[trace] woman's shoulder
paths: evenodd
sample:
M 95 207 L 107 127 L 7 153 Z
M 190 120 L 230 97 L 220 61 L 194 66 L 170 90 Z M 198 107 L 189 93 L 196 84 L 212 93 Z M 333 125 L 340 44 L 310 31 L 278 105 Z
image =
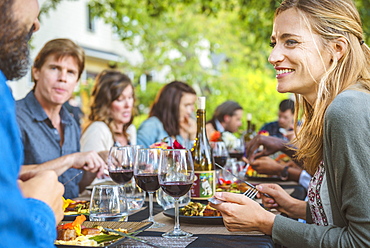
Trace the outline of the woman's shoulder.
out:
M 141 123 L 140 128 L 139 126 L 139 130 L 143 128 L 143 127 L 154 126 L 163 126 L 162 122 L 157 118 L 158 117 L 153 116 L 151 117 L 150 117 Z
M 95 121 L 93 122 L 88 126 L 84 132 L 84 133 L 91 132 L 99 130 L 101 132 L 109 132 L 110 134 L 110 130 L 107 124 L 102 121 Z
M 364 91 L 354 90 L 346 90 L 338 95 L 329 106 L 327 111 L 328 113 L 329 114 L 352 115 L 359 112 L 364 112 L 362 111 L 368 112 L 370 109 L 370 93 L 362 92 Z
M 107 128 L 109 129 L 108 125 L 104 122 L 102 121 L 95 121 L 91 123 L 89 127 L 96 127 L 103 128 Z

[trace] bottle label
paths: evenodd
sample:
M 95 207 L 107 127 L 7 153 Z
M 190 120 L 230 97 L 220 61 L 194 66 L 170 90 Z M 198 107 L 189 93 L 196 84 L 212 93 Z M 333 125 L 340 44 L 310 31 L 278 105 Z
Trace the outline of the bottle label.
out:
M 195 171 L 195 179 L 193 185 L 191 189 L 191 197 L 192 199 L 205 200 L 213 196 L 216 190 L 215 171 Z

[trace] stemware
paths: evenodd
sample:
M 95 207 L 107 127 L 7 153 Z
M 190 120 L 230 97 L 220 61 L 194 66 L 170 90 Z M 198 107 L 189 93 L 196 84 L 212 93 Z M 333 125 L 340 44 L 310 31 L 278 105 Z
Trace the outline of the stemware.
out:
M 108 156 L 108 166 L 109 174 L 112 180 L 118 184 L 124 185 L 126 183 L 130 181 L 133 176 L 133 163 L 132 152 L 130 147 L 115 147 L 115 146 L 110 149 Z
M 132 178 L 129 182 L 124 185 L 129 211 L 132 212 L 141 209 L 141 208 L 144 204 L 145 198 L 146 193 L 139 187 L 137 185 L 134 178 Z M 136 163 L 138 154 L 138 150 L 144 147 L 141 145 L 126 145 L 123 147 L 128 147 L 129 149 L 131 160 L 133 165 Z
M 223 141 L 214 141 L 210 142 L 210 144 L 211 147 L 213 152 L 213 155 L 215 162 L 223 167 L 226 165 L 227 160 L 229 156 L 229 154 L 225 144 Z
M 164 192 L 171 196 L 175 199 L 175 223 L 173 231 L 162 234 L 163 237 L 170 238 L 174 238 L 189 237 L 193 235 L 180 229 L 179 218 L 179 198 L 187 193 L 190 189 L 193 184 L 194 178 L 194 167 L 192 158 L 190 150 L 184 149 L 167 149 L 163 151 L 164 157 L 159 169 L 158 168 L 159 183 Z
M 231 145 L 228 149 L 229 154 L 231 158 L 236 158 L 237 160 L 241 160 L 244 154 L 244 141 L 240 139 L 236 139 L 235 141 L 234 139 L 233 145 Z
M 134 166 L 134 177 L 137 184 L 144 191 L 148 192 L 149 198 L 149 216 L 148 221 L 154 222 L 150 228 L 157 228 L 165 226 L 163 223 L 159 223 L 154 221 L 153 214 L 153 195 L 160 187 L 158 179 L 158 170 L 159 166 L 162 162 L 163 156 L 163 150 L 159 148 L 144 148 L 138 150 L 138 157 L 137 161 Z

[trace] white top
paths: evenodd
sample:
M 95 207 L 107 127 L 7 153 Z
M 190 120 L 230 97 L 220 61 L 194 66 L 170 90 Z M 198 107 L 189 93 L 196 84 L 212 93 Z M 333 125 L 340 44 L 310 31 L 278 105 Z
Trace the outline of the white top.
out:
M 100 121 L 96 121 L 91 124 L 85 131 L 82 135 L 80 140 L 81 148 L 81 152 L 91 151 L 93 150 L 98 152 L 103 151 L 107 151 L 113 146 L 114 142 L 112 134 L 109 128 L 105 123 Z M 134 125 L 130 125 L 127 130 L 128 135 L 129 139 L 131 145 L 136 145 L 136 129 Z

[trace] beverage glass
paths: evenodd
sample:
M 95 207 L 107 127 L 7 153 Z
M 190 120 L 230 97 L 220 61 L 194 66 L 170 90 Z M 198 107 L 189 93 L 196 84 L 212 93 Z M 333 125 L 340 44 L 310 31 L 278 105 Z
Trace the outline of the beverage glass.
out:
M 223 141 L 214 141 L 209 143 L 212 149 L 215 162 L 223 167 L 226 165 L 227 160 L 229 156 L 229 154 L 225 144 Z
M 98 186 L 94 186 L 91 197 L 90 206 L 90 210 L 89 208 L 90 215 L 89 217 L 91 221 L 127 221 L 128 211 L 127 202 L 123 186 L 119 185 L 100 185 Z
M 136 154 L 132 153 L 133 148 L 124 146 L 120 146 L 122 147 L 111 147 L 111 148 L 108 155 L 108 166 L 109 174 L 112 180 L 118 184 L 122 184 L 122 185 L 130 181 L 133 175 L 133 163 L 134 157 L 132 157 Z
M 194 178 L 194 167 L 192 158 L 190 150 L 184 149 L 167 149 L 163 151 L 164 155 L 164 158 L 158 170 L 159 182 L 161 187 L 165 193 L 171 196 L 175 199 L 175 225 L 173 231 L 162 234 L 163 237 L 170 238 L 176 238 L 189 237 L 193 235 L 180 229 L 179 218 L 179 198 L 184 195 L 188 193 L 193 184 Z
M 145 200 L 146 193 L 139 187 L 137 185 L 134 179 L 132 179 L 132 180 L 124 185 L 126 197 L 127 199 L 128 208 L 129 212 L 133 212 L 137 210 L 140 210 L 144 204 Z
M 163 157 L 163 150 L 158 148 L 146 148 L 138 150 L 138 157 L 137 161 L 134 166 L 134 177 L 137 184 L 142 190 L 146 191 L 149 195 L 149 216 L 148 221 L 154 222 L 150 228 L 158 228 L 166 225 L 162 223 L 155 222 L 153 216 L 153 195 L 160 187 L 158 179 L 158 168 L 162 161 Z
M 228 149 L 229 155 L 232 158 L 236 158 L 237 160 L 241 160 L 244 155 L 244 151 L 245 149 L 244 145 L 244 141 L 240 139 L 235 139 L 233 143 Z

